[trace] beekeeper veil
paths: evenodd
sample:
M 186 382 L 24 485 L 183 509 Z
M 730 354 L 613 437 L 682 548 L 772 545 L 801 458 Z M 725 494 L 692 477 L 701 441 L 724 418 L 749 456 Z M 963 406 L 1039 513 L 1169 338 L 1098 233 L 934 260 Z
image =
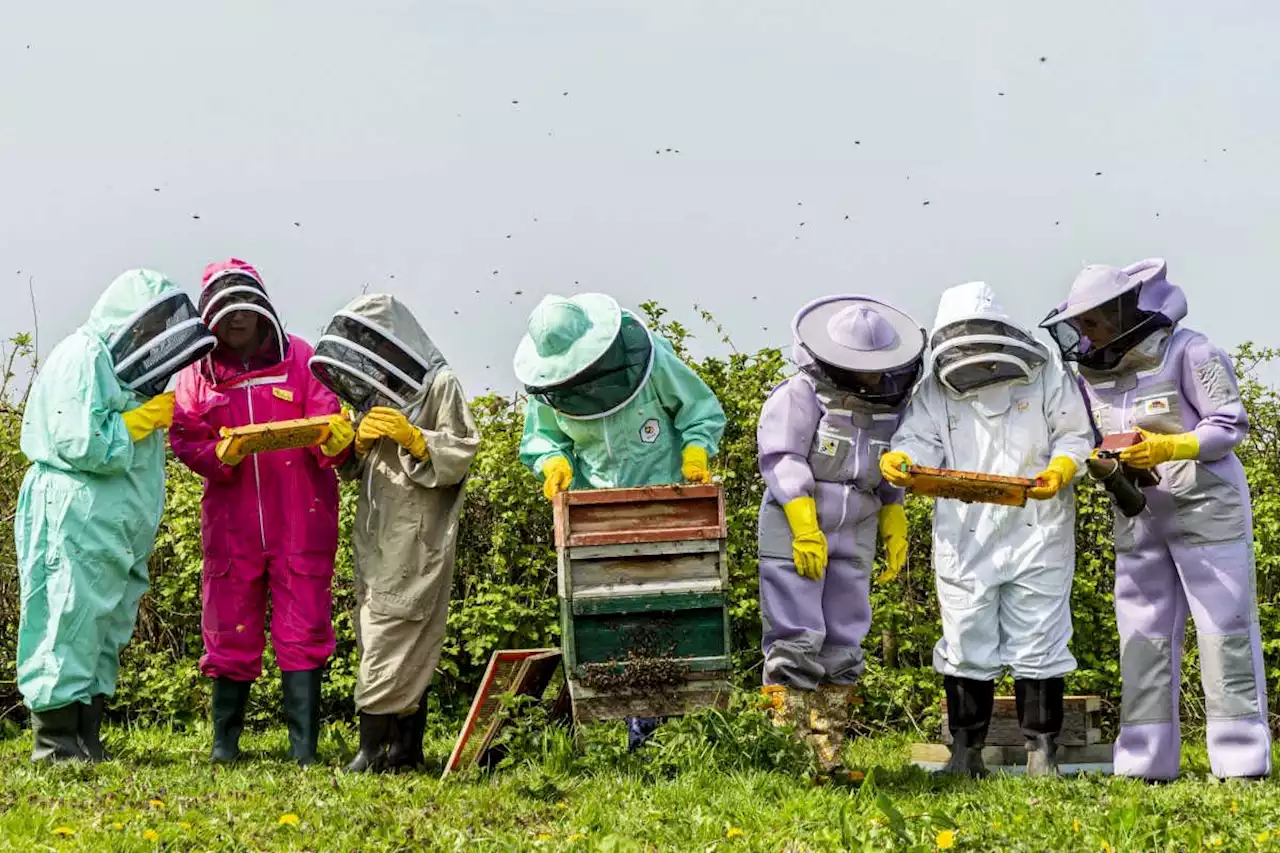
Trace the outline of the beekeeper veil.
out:
M 993 290 L 984 282 L 972 282 L 947 289 L 941 298 L 930 342 L 932 370 L 939 383 L 958 397 L 967 397 L 989 387 L 1005 383 L 1026 383 L 1031 381 L 1049 357 L 1048 349 L 1010 319 L 997 301 Z
M 448 363 L 407 307 L 390 294 L 369 294 L 358 297 L 334 315 L 317 344 L 309 365 L 314 376 L 348 405 L 363 413 L 376 406 L 386 406 L 410 414 L 429 390 L 437 372 Z
M 121 384 L 143 398 L 153 397 L 163 392 L 172 376 L 210 353 L 217 346 L 217 339 L 200 317 L 190 298 L 180 290 L 175 288 L 165 290 L 145 304 L 118 326 L 107 342 L 116 375 Z

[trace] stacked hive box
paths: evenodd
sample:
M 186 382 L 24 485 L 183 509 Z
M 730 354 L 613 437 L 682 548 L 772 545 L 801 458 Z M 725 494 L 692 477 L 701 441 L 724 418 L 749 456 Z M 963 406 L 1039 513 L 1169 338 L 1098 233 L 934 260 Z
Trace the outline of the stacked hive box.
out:
M 723 492 L 719 485 L 675 485 L 561 493 L 555 504 L 560 606 L 564 663 L 576 720 L 614 719 L 629 716 L 670 716 L 709 706 L 725 707 L 729 694 L 730 652 Z

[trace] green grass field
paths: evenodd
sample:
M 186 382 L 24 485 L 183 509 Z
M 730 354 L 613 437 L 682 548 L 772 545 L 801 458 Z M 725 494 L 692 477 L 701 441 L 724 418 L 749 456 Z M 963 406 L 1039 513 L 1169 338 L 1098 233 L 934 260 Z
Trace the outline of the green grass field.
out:
M 563 730 L 529 726 L 514 733 L 507 768 L 441 782 L 438 771 L 452 744 L 444 727 L 432 736 L 428 753 L 437 766 L 424 775 L 348 776 L 338 769 L 354 748 L 352 730 L 330 726 L 320 749 L 324 765 L 304 770 L 286 762 L 283 730 L 245 736 L 247 760 L 229 769 L 207 764 L 208 730 L 112 729 L 107 741 L 117 760 L 106 765 L 35 768 L 28 762 L 29 732 L 0 741 L 0 849 L 30 851 L 187 851 L 628 850 L 821 851 L 825 850 L 1108 851 L 1280 850 L 1280 792 L 1274 783 L 1224 784 L 1208 777 L 1203 749 L 1188 749 L 1183 780 L 1162 787 L 1101 777 L 1048 780 L 1001 777 L 980 782 L 935 780 L 909 764 L 907 740 L 886 737 L 857 740 L 846 750 L 850 765 L 865 769 L 867 780 L 855 790 L 812 786 L 803 770 L 803 755 L 757 715 L 710 715 L 673 722 L 662 728 L 644 760 L 625 754 L 621 725 L 589 726 L 577 743 Z

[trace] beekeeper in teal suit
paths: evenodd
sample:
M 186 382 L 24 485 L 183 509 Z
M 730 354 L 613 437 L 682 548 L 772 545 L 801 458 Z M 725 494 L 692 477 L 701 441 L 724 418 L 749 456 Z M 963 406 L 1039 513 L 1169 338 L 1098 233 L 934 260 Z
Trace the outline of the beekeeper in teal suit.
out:
M 521 461 L 544 480 L 543 492 L 548 499 L 567 489 L 636 487 L 684 482 L 710 483 L 709 458 L 715 456 L 725 427 L 725 413 L 712 391 L 676 354 L 668 342 L 651 334 L 640 320 L 607 295 L 589 293 L 567 298 L 550 294 L 534 309 L 514 360 L 514 372 L 529 396 L 520 453 Z M 628 719 L 630 749 L 638 748 L 657 725 L 653 719 Z
M 159 273 L 136 269 L 118 277 L 99 298 L 86 323 L 57 345 L 40 368 L 25 407 L 20 446 L 31 463 L 19 495 L 15 532 L 21 592 L 17 661 L 18 687 L 31 713 L 34 738 L 33 760 L 105 760 L 99 734 L 105 702 L 115 691 L 120 652 L 133 635 L 140 598 L 148 587 L 147 565 L 164 506 L 165 429 L 172 421 L 174 398 L 163 390 L 174 373 L 210 352 L 217 342 L 184 292 Z

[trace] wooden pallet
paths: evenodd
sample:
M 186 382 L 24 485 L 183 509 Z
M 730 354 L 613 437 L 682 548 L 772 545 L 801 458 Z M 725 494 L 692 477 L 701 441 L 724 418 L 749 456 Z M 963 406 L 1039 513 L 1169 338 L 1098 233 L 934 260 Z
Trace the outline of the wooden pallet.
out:
M 723 489 L 718 485 L 673 485 L 561 493 L 555 502 L 555 533 L 558 556 L 558 588 L 566 675 L 577 720 L 612 719 L 629 716 L 673 716 L 708 706 L 725 707 L 729 693 L 730 651 L 725 552 L 726 530 Z
M 1057 743 L 1062 746 L 1086 746 L 1101 743 L 1100 696 L 1069 696 L 1064 698 L 1064 724 Z M 991 722 L 986 742 L 991 747 L 1009 747 L 1022 748 L 1025 740 L 1019 727 L 1015 698 L 1011 696 L 995 697 Z M 948 726 L 948 710 L 945 698 L 941 702 L 942 721 L 941 726 L 941 744 L 948 745 L 953 741 Z

